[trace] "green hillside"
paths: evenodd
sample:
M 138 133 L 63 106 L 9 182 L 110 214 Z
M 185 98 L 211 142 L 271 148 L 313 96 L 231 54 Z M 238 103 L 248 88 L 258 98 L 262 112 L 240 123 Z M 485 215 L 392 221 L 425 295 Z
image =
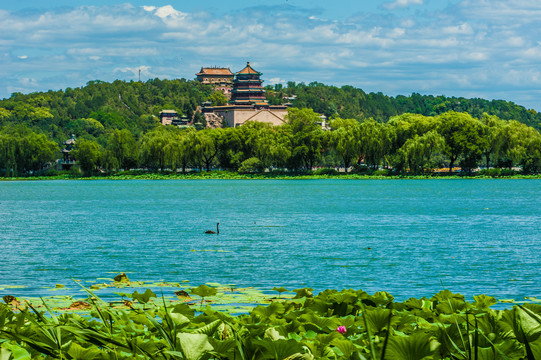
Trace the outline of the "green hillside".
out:
M 428 116 L 435 116 L 449 111 L 466 112 L 477 118 L 481 118 L 484 113 L 496 116 L 504 120 L 516 120 L 541 131 L 541 115 L 534 110 L 530 110 L 508 101 L 498 100 L 471 99 L 441 96 L 423 95 L 416 93 L 406 96 L 391 97 L 380 93 L 366 93 L 361 89 L 350 86 L 336 87 L 314 82 L 307 85 L 289 82 L 286 88 L 280 85 L 272 87 L 267 86 L 267 95 L 272 104 L 279 104 L 282 98 L 296 96 L 293 105 L 300 108 L 310 108 L 319 113 L 325 114 L 329 118 L 336 115 L 342 118 L 352 118 L 361 119 L 371 117 L 380 122 L 386 122 L 390 117 L 406 113 L 413 113 Z
M 292 102 L 287 124 L 276 127 L 259 123 L 245 125 L 239 128 L 203 129 L 205 121 L 198 108 L 202 102 L 223 100 L 210 87 L 195 81 L 154 79 L 146 82 L 112 82 L 91 81 L 85 87 L 28 94 L 15 93 L 8 99 L 0 100 L 0 173 L 9 176 L 39 174 L 52 167 L 55 160 L 62 157 L 63 142 L 75 135 L 77 140 L 72 155 L 85 175 L 137 168 L 152 171 L 168 169 L 228 170 L 253 173 L 268 169 L 298 172 L 310 171 L 316 167 L 353 167 L 353 171 L 382 170 L 394 173 L 431 173 L 433 169 L 459 167 L 467 173 L 478 167 L 509 169 L 519 167 L 529 174 L 541 171 L 541 115 L 510 102 L 418 95 L 390 97 L 379 93 L 368 93 L 350 86 L 336 87 L 317 83 L 267 87 L 267 99 L 273 104 Z M 159 125 L 158 114 L 165 109 L 174 109 L 197 124 L 197 128 L 180 129 L 176 127 Z M 326 115 L 332 131 L 324 131 L 319 124 L 319 114 Z

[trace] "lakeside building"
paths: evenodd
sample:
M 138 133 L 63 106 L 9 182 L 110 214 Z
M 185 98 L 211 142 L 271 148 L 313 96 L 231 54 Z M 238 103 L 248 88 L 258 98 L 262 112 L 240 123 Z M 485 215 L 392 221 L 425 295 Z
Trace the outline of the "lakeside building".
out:
M 213 85 L 216 91 L 221 91 L 229 100 L 233 87 L 234 75 L 229 68 L 215 67 L 202 67 L 199 73 L 196 74 L 198 81 L 204 84 Z
M 245 68 L 235 74 L 229 104 L 224 106 L 213 106 L 207 102 L 202 105 L 202 112 L 207 120 L 207 124 L 212 127 L 219 126 L 225 121 L 229 127 L 237 127 L 249 121 L 265 122 L 274 125 L 282 125 L 285 121 L 285 117 L 287 114 L 287 105 L 270 105 L 265 97 L 265 90 L 262 85 L 263 81 L 261 78 L 262 73 L 254 70 L 248 62 Z
M 159 114 L 160 122 L 162 125 L 185 126 L 189 125 L 189 118 L 185 116 L 179 116 L 178 112 L 174 110 L 162 110 Z
M 75 135 L 72 135 L 72 137 L 63 143 L 64 147 L 61 151 L 62 155 L 62 158 L 56 161 L 56 167 L 58 171 L 68 170 L 77 163 L 73 155 L 73 151 L 75 147 L 76 143 Z

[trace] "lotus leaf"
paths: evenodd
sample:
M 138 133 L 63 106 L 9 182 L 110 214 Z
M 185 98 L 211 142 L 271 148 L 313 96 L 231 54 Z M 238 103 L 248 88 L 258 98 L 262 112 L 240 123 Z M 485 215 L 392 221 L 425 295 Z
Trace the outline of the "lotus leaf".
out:
M 177 337 L 179 341 L 182 354 L 185 360 L 200 360 L 211 351 L 215 349 L 213 347 L 210 343 L 206 334 L 179 333 Z
M 472 297 L 476 300 L 473 304 L 473 306 L 480 310 L 486 310 L 491 306 L 495 304 L 497 304 L 497 300 L 493 297 L 487 296 L 483 294 Z
M 9 342 L 3 342 L 0 347 L 0 359 L 5 360 L 30 360 L 31 356 L 29 352 L 25 349 L 17 345 L 8 343 Z
M 436 352 L 440 344 L 435 340 L 430 338 L 430 336 L 422 332 L 417 332 L 409 336 L 391 336 L 386 354 L 386 359 L 391 360 L 423 360 L 432 359 L 432 355 Z
M 156 298 L 157 296 L 156 294 L 149 289 L 148 289 L 142 294 L 141 294 L 137 291 L 136 291 L 131 295 L 132 299 L 133 299 L 145 304 L 149 302 L 152 297 Z
M 215 295 L 217 294 L 217 290 L 204 284 L 201 285 L 195 288 L 191 288 L 190 290 L 192 294 L 200 296 L 202 298 Z
M 296 293 L 296 296 L 293 298 L 301 298 L 305 297 L 308 298 L 312 298 L 313 296 L 313 289 L 311 288 L 302 288 L 298 289 L 295 289 L 292 291 Z

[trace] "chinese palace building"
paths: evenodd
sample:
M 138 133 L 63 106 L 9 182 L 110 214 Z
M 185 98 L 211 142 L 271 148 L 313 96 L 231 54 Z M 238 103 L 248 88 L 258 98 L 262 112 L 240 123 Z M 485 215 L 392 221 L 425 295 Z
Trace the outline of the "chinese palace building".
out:
M 214 85 L 215 90 L 222 92 L 229 98 L 233 85 L 234 75 L 229 68 L 211 67 L 202 67 L 199 73 L 196 74 L 197 80 L 204 84 Z
M 225 120 L 230 127 L 237 127 L 248 121 L 267 122 L 276 125 L 282 125 L 287 114 L 287 106 L 283 105 L 270 105 L 266 99 L 261 77 L 262 73 L 254 70 L 248 62 L 245 68 L 235 74 L 231 91 L 231 97 L 228 105 L 224 106 L 212 106 L 206 103 L 202 109 L 208 123 L 216 124 L 220 119 Z

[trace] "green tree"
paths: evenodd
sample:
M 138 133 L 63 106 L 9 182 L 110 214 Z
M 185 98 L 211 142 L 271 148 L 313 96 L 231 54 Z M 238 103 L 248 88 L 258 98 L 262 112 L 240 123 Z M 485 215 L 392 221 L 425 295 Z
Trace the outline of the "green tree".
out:
M 221 106 L 226 105 L 228 101 L 227 100 L 226 96 L 220 91 L 215 91 L 207 98 L 209 99 L 207 100 L 211 102 L 213 106 Z
M 258 156 L 261 160 L 265 168 L 272 167 L 278 167 L 280 168 L 285 167 L 291 155 L 291 151 L 289 146 L 290 142 L 290 138 L 284 128 L 283 126 L 277 127 L 272 126 L 269 124 L 259 135 L 257 139 L 256 146 Z
M 193 159 L 195 163 L 200 165 L 200 167 L 205 167 L 206 171 L 210 171 L 213 163 L 220 148 L 220 142 L 223 134 L 223 130 L 218 128 L 219 129 L 206 129 L 195 132 L 195 136 L 191 137 L 192 142 L 188 145 L 192 149 Z
M 49 163 L 56 159 L 59 149 L 57 143 L 49 140 L 45 134 L 39 134 L 32 131 L 26 127 L 19 125 L 0 133 L 0 168 L 5 169 L 6 176 L 16 176 L 21 173 L 30 172 L 35 173 L 40 171 Z
M 247 124 L 239 128 L 224 128 L 222 132 L 222 140 L 219 144 L 219 151 L 217 155 L 217 160 L 221 168 L 226 169 L 235 170 L 239 168 L 240 164 L 243 160 L 243 153 L 241 149 L 244 143 L 241 138 L 241 131 L 249 124 Z
M 541 172 L 541 134 L 534 129 L 530 127 L 529 134 L 525 139 L 524 148 L 524 154 L 521 160 L 521 164 L 524 172 L 527 173 L 537 173 Z
M 392 136 L 391 134 L 392 143 L 391 152 L 395 152 L 403 146 L 407 140 L 412 138 L 416 135 L 421 136 L 427 132 L 437 128 L 437 124 L 435 118 L 417 114 L 407 113 L 389 118 L 388 124 L 392 129 Z
M 290 135 L 290 142 L 291 156 L 289 159 L 289 168 L 295 170 L 303 167 L 307 170 L 311 170 L 320 158 L 323 150 L 323 132 L 319 123 L 321 117 L 311 109 L 306 109 L 290 108 L 286 117 L 286 122 L 285 126 Z
M 389 153 L 392 142 L 391 141 L 391 132 L 386 124 L 380 123 L 372 119 L 365 119 L 360 125 L 360 140 L 361 154 L 364 158 L 365 163 L 373 168 L 377 168 L 380 164 L 385 155 Z
M 176 130 L 170 132 L 170 139 L 165 145 L 165 163 L 170 166 L 173 171 L 177 170 L 179 166 L 181 167 L 183 172 L 185 172 L 187 165 L 188 161 L 186 149 L 187 143 L 187 137 L 188 132 L 194 132 L 196 131 L 192 128 L 184 131 Z
M 167 167 L 167 153 L 166 151 L 170 143 L 174 140 L 171 134 L 176 128 L 160 126 L 146 133 L 141 139 L 139 149 L 139 156 L 140 164 L 144 167 L 154 170 L 158 169 L 163 170 Z
M 354 119 L 346 119 L 336 118 L 331 121 L 330 125 L 332 129 L 331 136 L 331 145 L 335 151 L 342 159 L 344 165 L 347 173 L 350 166 L 351 162 L 359 159 L 361 152 L 360 139 L 361 127 L 359 122 Z
M 12 112 L 4 108 L 1 108 L 0 106 L 0 121 L 7 119 L 8 119 L 12 116 Z M 0 123 L 1 125 L 1 121 Z
M 22 138 L 20 153 L 24 154 L 22 159 L 19 160 L 24 165 L 25 170 L 34 172 L 42 170 L 46 164 L 53 161 L 58 153 L 59 149 L 58 144 L 50 140 L 43 134 L 39 134 L 32 132 Z
M 136 160 L 137 144 L 134 136 L 129 130 L 125 129 L 120 130 L 116 129 L 109 134 L 106 148 L 111 151 L 118 160 L 118 167 L 124 169 L 129 169 L 136 166 L 137 161 Z
M 445 139 L 444 153 L 449 157 L 449 171 L 451 172 L 458 158 L 462 156 L 462 161 L 461 165 L 463 170 L 469 170 L 476 166 L 476 163 L 482 153 L 482 138 L 483 130 L 481 122 L 473 118 L 468 113 L 459 113 L 454 111 L 450 111 L 436 117 L 440 120 L 438 131 Z
M 77 141 L 75 147 L 72 151 L 74 155 L 74 158 L 78 161 L 79 165 L 85 176 L 90 176 L 99 164 L 100 160 L 100 156 L 102 152 L 102 147 L 98 142 L 91 140 L 83 139 Z
M 416 135 L 412 138 L 408 139 L 404 145 L 399 149 L 399 154 L 409 166 L 410 172 L 415 173 L 421 173 L 428 170 L 431 170 L 430 162 L 434 153 L 441 150 L 445 143 L 443 137 L 433 130 L 426 133 L 420 136 Z
M 82 118 L 71 121 L 67 126 L 68 130 L 69 130 L 78 137 L 79 137 L 85 134 L 89 134 L 95 137 L 102 135 L 105 131 L 105 127 L 98 121 L 92 118 Z
M 480 142 L 480 147 L 485 160 L 485 165 L 487 169 L 490 168 L 491 158 L 499 156 L 505 144 L 504 143 L 505 139 L 503 130 L 506 122 L 493 115 L 489 115 L 485 112 L 480 120 L 482 124 L 482 138 Z
M 532 128 L 524 124 L 512 120 L 507 122 L 502 131 L 504 139 L 501 153 L 502 159 L 500 159 L 500 164 L 505 164 L 509 167 L 520 165 L 526 165 L 530 172 L 537 167 L 539 150 L 539 132 Z
M 5 133 L 0 133 L 0 168 L 5 169 L 5 177 L 16 176 L 18 173 L 18 171 L 16 155 L 19 147 L 19 143 L 17 137 L 11 134 Z

